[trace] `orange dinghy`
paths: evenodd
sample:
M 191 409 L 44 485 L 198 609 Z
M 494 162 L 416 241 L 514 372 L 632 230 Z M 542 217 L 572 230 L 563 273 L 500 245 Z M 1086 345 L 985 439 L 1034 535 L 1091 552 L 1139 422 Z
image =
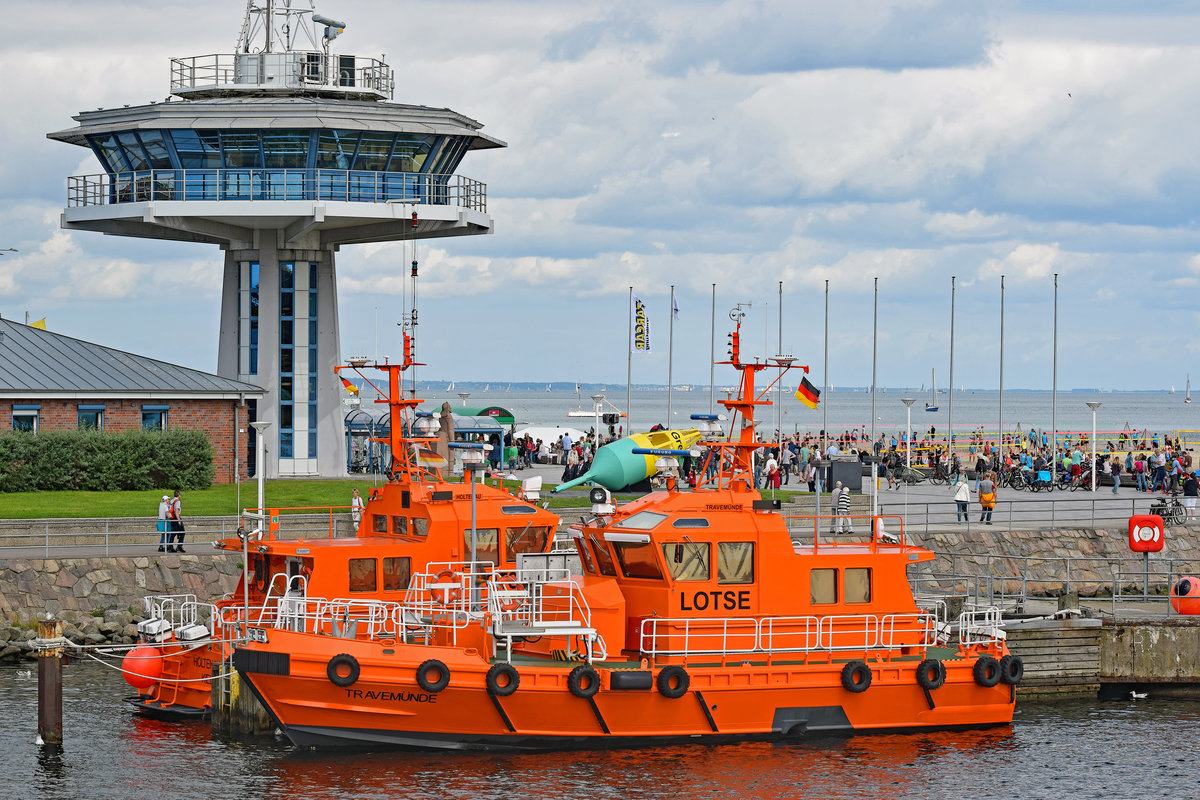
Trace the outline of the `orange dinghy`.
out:
M 148 618 L 138 625 L 141 645 L 127 656 L 123 671 L 140 693 L 126 699 L 140 714 L 165 719 L 204 717 L 211 712 L 211 680 L 215 666 L 226 669 L 236 641 L 244 635 L 246 623 L 270 625 L 319 615 L 324 621 L 320 632 L 339 637 L 337 641 L 374 636 L 373 616 L 403 600 L 413 579 L 439 562 L 471 560 L 474 528 L 475 559 L 495 569 L 513 569 L 520 554 L 550 550 L 560 518 L 528 499 L 488 485 L 449 482 L 429 465 L 428 439 L 411 437 L 412 413 L 421 400 L 404 398 L 398 377 L 411 363 L 374 365 L 388 375 L 389 385 L 378 392 L 390 406 L 392 466 L 388 483 L 369 492 L 358 530 L 353 537 L 335 538 L 331 509 L 322 509 L 330 520 L 319 530 L 300 531 L 286 537 L 279 534 L 279 509 L 270 510 L 271 523 L 247 542 L 236 536 L 214 543 L 221 550 L 249 554 L 246 578 L 231 594 L 211 604 L 191 595 L 146 597 Z
M 445 565 L 415 576 L 403 600 L 362 621 L 374 634 L 349 640 L 312 632 L 326 624 L 320 614 L 252 627 L 233 664 L 296 745 L 478 749 L 536 749 L 616 746 L 673 741 L 713 742 L 754 738 L 785 739 L 816 733 L 989 726 L 1011 723 L 1022 663 L 1007 652 L 998 609 L 969 609 L 956 620 L 945 620 L 944 603 L 916 603 L 907 580 L 907 566 L 931 560 L 934 554 L 905 541 L 899 520 L 875 519 L 870 538 L 857 543 L 818 541 L 814 519 L 810 541 L 791 530 L 776 501 L 764 499 L 753 487 L 754 410 L 765 403 L 755 392 L 755 373 L 788 365 L 740 362 L 737 331 L 732 334 L 731 365 L 742 373 L 739 397 L 722 402 L 733 413 L 736 438 L 706 444 L 719 465 L 715 479 L 688 492 L 669 478 L 667 488 L 616 508 L 603 490 L 593 490 L 593 513 L 571 529 L 578 561 L 558 565 L 543 555 L 522 556 L 511 571 L 476 562 Z

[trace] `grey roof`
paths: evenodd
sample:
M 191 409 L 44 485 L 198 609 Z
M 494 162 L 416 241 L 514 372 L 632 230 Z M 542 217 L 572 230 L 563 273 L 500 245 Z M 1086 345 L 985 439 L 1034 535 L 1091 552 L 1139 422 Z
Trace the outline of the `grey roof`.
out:
M 48 138 L 88 147 L 87 135 L 132 129 L 342 129 L 471 136 L 471 150 L 506 147 L 506 143 L 481 131 L 482 123 L 450 109 L 405 104 L 306 97 L 240 97 L 174 101 L 81 112 L 73 117 L 80 126 L 46 134 Z
M 67 394 L 73 396 L 108 395 L 135 395 L 139 397 L 179 397 L 183 396 L 234 397 L 243 394 L 256 397 L 265 393 L 261 387 L 110 348 L 0 318 L 0 396 L 49 396 Z

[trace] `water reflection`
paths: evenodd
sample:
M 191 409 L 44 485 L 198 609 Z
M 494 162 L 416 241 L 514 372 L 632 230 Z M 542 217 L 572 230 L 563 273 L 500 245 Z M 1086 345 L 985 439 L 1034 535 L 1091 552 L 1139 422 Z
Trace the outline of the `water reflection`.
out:
M 1200 753 L 1196 737 L 1178 735 L 1200 723 L 1200 702 L 1178 700 L 1020 703 L 1013 726 L 983 730 L 816 738 L 794 743 L 751 743 L 538 754 L 348 753 L 303 751 L 277 740 L 227 741 L 211 737 L 206 722 L 170 723 L 138 718 L 118 699 L 129 693 L 118 674 L 81 663 L 64 676 L 64 749 L 54 752 L 36 747 L 36 683 L 15 678 L 15 670 L 0 666 L 0 742 L 0 767 L 7 781 L 0 796 L 52 798 L 183 798 L 292 796 L 312 799 L 398 797 L 437 800 L 508 798 L 561 798 L 667 800 L 722 798 L 962 798 L 1063 797 L 1077 794 L 1129 796 L 1195 796 L 1192 767 Z

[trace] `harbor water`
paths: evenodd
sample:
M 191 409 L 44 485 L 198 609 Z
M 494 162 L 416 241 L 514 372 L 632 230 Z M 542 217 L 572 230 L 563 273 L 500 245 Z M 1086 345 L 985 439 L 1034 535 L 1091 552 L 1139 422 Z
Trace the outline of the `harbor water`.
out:
M 1057 398 L 1057 430 L 1065 432 L 1092 431 L 1092 414 L 1085 401 L 1101 401 L 1096 417 L 1096 430 L 1113 434 L 1127 429 L 1180 435 L 1189 441 L 1200 439 L 1200 402 L 1185 404 L 1183 392 L 1105 392 L 1059 391 Z M 594 423 L 594 416 L 568 417 L 568 412 L 593 411 L 592 394 L 603 394 L 606 402 L 626 412 L 625 386 L 583 387 L 578 395 L 573 391 L 498 390 L 493 386 L 489 391 L 471 390 L 466 406 L 500 406 L 512 412 L 518 425 L 559 426 L 588 430 Z M 819 432 L 826 412 L 831 435 L 854 429 L 871 431 L 871 394 L 865 391 L 837 390 L 823 395 L 824 408 L 807 409 L 788 392 L 782 396 L 782 430 L 786 433 Z M 906 426 L 906 409 L 900 397 L 913 397 L 912 424 L 914 432 L 928 431 L 931 426 L 944 433 L 949 422 L 950 404 L 948 393 L 939 392 L 939 412 L 924 412 L 924 405 L 931 400 L 931 393 L 893 389 L 875 394 L 876 433 L 899 434 Z M 1053 393 L 1046 391 L 1005 391 L 1003 415 L 1005 432 L 1050 429 L 1055 416 Z M 954 391 L 953 418 L 955 431 L 962 435 L 982 426 L 986 435 L 994 436 L 1000 413 L 999 391 Z M 668 392 L 664 389 L 631 391 L 629 402 L 633 431 L 644 431 L 656 424 L 667 424 Z M 709 413 L 711 396 L 707 385 L 687 391 L 674 391 L 671 397 L 671 427 L 688 427 L 691 413 Z M 464 402 L 443 384 L 421 392 L 425 409 L 437 409 L 445 401 L 458 408 Z M 760 430 L 775 429 L 776 408 L 770 407 L 760 412 Z M 723 412 L 718 401 L 725 397 L 718 384 L 716 411 Z M 763 399 L 777 400 L 776 392 Z
M 211 737 L 207 723 L 165 723 L 137 718 L 119 699 L 131 693 L 116 671 L 86 660 L 64 669 L 64 748 L 51 754 L 36 746 L 36 664 L 0 666 L 0 771 L 0 798 L 118 798 L 122 800 L 227 797 L 496 799 L 512 797 L 673 800 L 681 798 L 870 798 L 1195 797 L 1195 765 L 1200 757 L 1200 701 L 1162 699 L 1102 701 L 1019 702 L 1012 726 L 985 730 L 819 737 L 788 744 L 749 743 L 543 754 L 343 753 L 298 750 L 284 740 L 227 741 Z

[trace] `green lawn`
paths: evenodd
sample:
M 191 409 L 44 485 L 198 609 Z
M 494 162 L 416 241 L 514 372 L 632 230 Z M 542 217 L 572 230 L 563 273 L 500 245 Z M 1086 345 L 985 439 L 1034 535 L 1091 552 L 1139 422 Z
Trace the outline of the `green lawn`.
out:
M 99 492 L 77 491 L 13 493 L 0 495 L 0 519 L 105 517 L 156 517 L 160 496 L 173 494 L 173 490 Z M 285 480 L 267 481 L 265 487 L 266 502 L 269 508 L 341 507 L 348 512 L 352 488 L 358 488 L 363 496 L 376 484 L 369 477 L 340 480 Z M 218 485 L 205 490 L 186 490 L 181 495 L 184 518 L 196 516 L 235 515 L 240 509 L 235 485 Z M 551 509 L 589 508 L 586 489 L 572 495 L 557 496 L 550 493 L 553 484 L 543 487 L 543 502 L 548 501 Z M 241 484 L 241 507 L 253 507 L 256 503 L 257 484 L 252 481 Z M 617 494 L 618 503 L 636 498 L 636 494 Z M 504 486 L 511 491 L 519 488 L 519 481 L 505 481 Z M 793 493 L 781 491 L 775 495 L 786 502 Z

